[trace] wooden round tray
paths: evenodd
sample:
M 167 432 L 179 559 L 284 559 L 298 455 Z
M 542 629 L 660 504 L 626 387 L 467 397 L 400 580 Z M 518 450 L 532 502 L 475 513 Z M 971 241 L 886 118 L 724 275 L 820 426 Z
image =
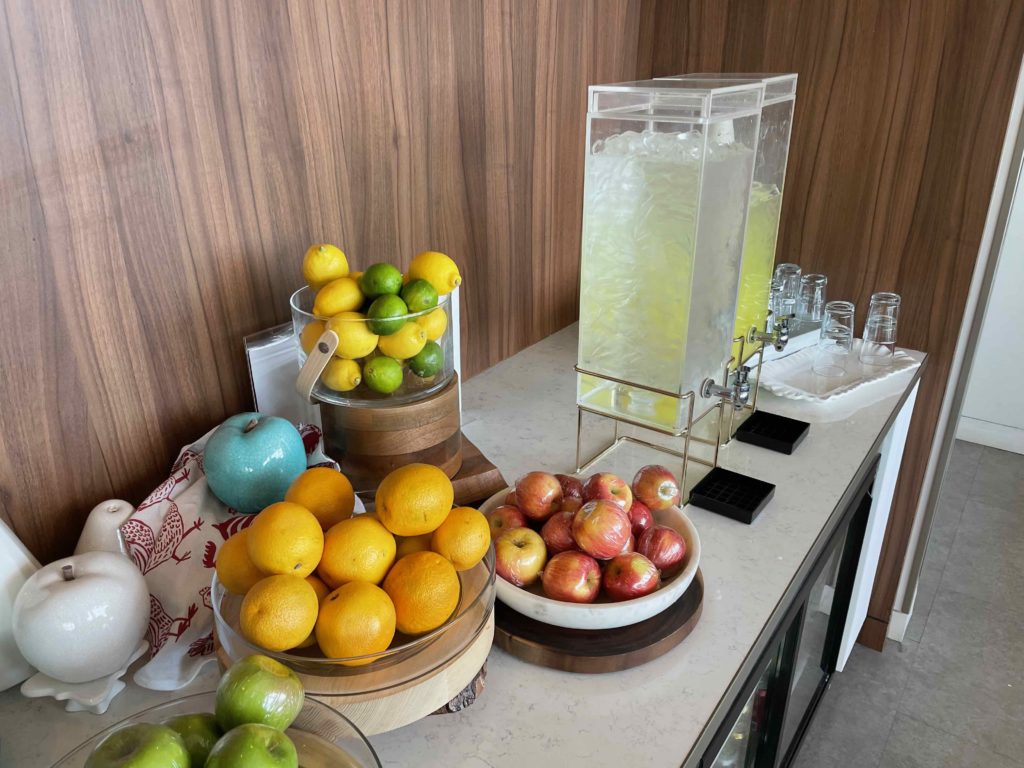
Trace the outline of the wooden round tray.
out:
M 452 701 L 476 676 L 484 665 L 492 645 L 495 622 L 493 612 L 473 641 L 460 653 L 444 665 L 425 676 L 387 690 L 364 694 L 346 692 L 346 677 L 316 677 L 300 673 L 307 694 L 330 705 L 350 720 L 367 736 L 385 732 L 407 725 L 431 714 Z M 429 666 L 431 659 L 439 658 L 446 652 L 445 647 L 455 640 L 442 635 L 423 650 L 424 666 Z M 223 670 L 230 666 L 231 660 L 216 642 L 217 658 Z
M 625 627 L 603 630 L 580 630 L 557 627 L 523 616 L 499 601 L 495 602 L 495 645 L 526 662 L 564 671 L 583 673 L 601 673 L 619 671 L 641 665 L 664 654 L 688 636 L 700 618 L 704 592 L 703 576 L 699 569 L 688 590 L 669 608 L 650 619 Z

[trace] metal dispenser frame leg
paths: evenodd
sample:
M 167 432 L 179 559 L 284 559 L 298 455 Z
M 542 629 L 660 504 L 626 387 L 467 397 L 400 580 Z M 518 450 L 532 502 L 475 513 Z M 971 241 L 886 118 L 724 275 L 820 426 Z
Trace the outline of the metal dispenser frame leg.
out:
M 644 385 L 584 369 L 577 365 L 574 370 L 579 374 L 590 376 L 615 384 L 627 386 L 680 401 L 686 401 L 687 415 L 685 426 L 679 429 L 662 428 L 620 415 L 614 415 L 577 403 L 576 473 L 585 472 L 609 454 L 621 443 L 626 442 L 643 446 L 681 459 L 680 487 L 686 489 L 688 463 L 693 462 L 713 469 L 718 465 L 719 451 L 723 443 L 725 403 L 720 399 L 706 411 L 695 418 L 694 412 L 697 393 L 691 391 L 681 394 Z M 615 422 L 612 442 L 585 461 L 582 460 L 582 444 L 583 420 L 585 412 Z M 620 423 L 668 436 L 684 439 L 681 451 L 631 435 L 620 435 L 619 430 Z M 714 439 L 703 438 L 692 433 L 694 426 L 716 411 L 718 415 Z M 712 450 L 712 458 L 708 460 L 691 454 L 691 441 L 709 446 Z M 731 358 L 724 367 L 722 383 L 726 386 L 732 374 L 732 368 L 735 358 Z

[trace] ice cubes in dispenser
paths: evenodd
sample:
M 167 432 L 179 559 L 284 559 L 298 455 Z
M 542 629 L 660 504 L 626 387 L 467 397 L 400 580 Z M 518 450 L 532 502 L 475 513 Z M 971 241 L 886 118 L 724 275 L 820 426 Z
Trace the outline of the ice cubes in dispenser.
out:
M 698 395 L 705 377 L 721 381 L 730 359 L 741 261 L 764 86 L 761 82 L 718 84 L 651 80 L 590 88 L 581 259 L 579 368 L 584 371 L 578 378 L 578 403 L 588 409 L 673 432 L 685 427 L 688 416 L 686 393 L 695 392 L 694 415 L 708 411 L 716 402 Z

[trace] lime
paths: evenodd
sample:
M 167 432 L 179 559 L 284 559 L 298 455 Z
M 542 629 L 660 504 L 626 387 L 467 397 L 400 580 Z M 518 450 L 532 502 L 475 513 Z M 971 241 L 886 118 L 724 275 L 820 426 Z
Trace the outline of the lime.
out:
M 403 372 L 401 364 L 395 359 L 381 355 L 366 362 L 363 369 L 363 378 L 367 386 L 374 391 L 383 394 L 390 394 L 399 388 L 403 380 Z
M 384 355 L 401 360 L 409 359 L 419 353 L 428 341 L 425 329 L 416 322 L 408 322 L 393 334 L 379 337 L 378 347 Z
M 416 318 L 416 322 L 426 330 L 427 338 L 432 341 L 436 341 L 442 337 L 447 327 L 448 318 L 444 308 L 438 308 L 433 311 L 423 316 Z
M 444 361 L 443 349 L 435 341 L 428 341 L 420 352 L 408 360 L 409 367 L 416 376 L 423 378 L 428 378 L 436 375 L 442 368 Z
M 366 269 L 359 279 L 360 287 L 367 298 L 390 294 L 398 295 L 402 286 L 402 273 L 393 265 L 385 263 L 376 263 Z
M 408 313 L 408 308 L 403 300 L 398 296 L 389 294 L 380 296 L 373 301 L 367 312 L 369 330 L 379 335 L 390 335 L 399 330 L 406 322 L 405 317 Z
M 429 282 L 423 279 L 416 279 L 406 284 L 401 291 L 401 296 L 412 313 L 421 312 L 437 306 L 438 300 L 438 292 Z
M 372 352 L 376 348 L 378 341 L 378 336 L 368 329 L 367 322 L 362 314 L 350 311 L 340 313 L 327 322 L 327 329 L 334 331 L 339 336 L 339 342 L 334 354 L 338 357 L 352 360 L 364 357 Z

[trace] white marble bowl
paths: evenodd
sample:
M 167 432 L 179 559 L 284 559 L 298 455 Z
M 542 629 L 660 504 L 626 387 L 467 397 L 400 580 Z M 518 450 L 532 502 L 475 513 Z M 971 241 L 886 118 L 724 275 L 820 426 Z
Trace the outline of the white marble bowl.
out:
M 565 628 L 591 630 L 610 629 L 635 624 L 657 615 L 675 603 L 686 591 L 695 577 L 700 560 L 701 546 L 697 530 L 683 511 L 676 506 L 654 513 L 655 523 L 673 528 L 681 534 L 686 542 L 687 550 L 683 568 L 665 580 L 657 591 L 645 596 L 618 602 L 600 602 L 581 604 L 549 599 L 542 594 L 539 581 L 529 588 L 518 587 L 497 576 L 496 581 L 497 598 L 515 611 L 535 620 Z M 481 512 L 487 513 L 503 503 L 510 488 L 493 495 L 480 508 Z

